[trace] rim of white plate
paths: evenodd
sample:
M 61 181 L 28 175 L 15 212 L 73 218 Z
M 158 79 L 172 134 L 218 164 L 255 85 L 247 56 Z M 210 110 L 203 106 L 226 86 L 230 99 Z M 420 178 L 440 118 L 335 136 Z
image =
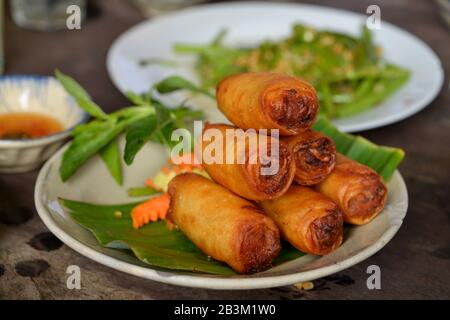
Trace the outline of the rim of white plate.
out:
M 45 196 L 44 191 L 45 182 L 51 168 L 59 159 L 68 146 L 67 144 L 51 157 L 45 164 L 39 173 L 35 187 L 35 203 L 37 211 L 41 219 L 51 232 L 68 246 L 82 255 L 101 264 L 122 272 L 146 279 L 179 286 L 220 290 L 241 290 L 277 287 L 318 279 L 338 272 L 348 268 L 370 257 L 384 247 L 394 236 L 401 226 L 407 212 L 408 202 L 408 195 L 406 185 L 401 175 L 397 170 L 394 174 L 398 180 L 401 191 L 405 198 L 401 205 L 401 215 L 377 241 L 355 255 L 332 265 L 308 271 L 278 276 L 265 276 L 246 278 L 201 277 L 194 275 L 178 274 L 173 271 L 164 271 L 168 276 L 161 275 L 161 271 L 147 267 L 143 267 L 119 260 L 93 249 L 74 238 L 61 229 L 52 217 L 44 200 Z

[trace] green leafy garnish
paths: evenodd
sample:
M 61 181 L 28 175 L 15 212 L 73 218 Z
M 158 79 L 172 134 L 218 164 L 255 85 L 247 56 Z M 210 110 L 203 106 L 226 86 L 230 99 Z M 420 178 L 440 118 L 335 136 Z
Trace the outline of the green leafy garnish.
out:
M 67 150 L 64 153 L 60 169 L 61 180 L 66 181 L 77 171 L 79 167 L 96 154 L 116 137 L 124 128 L 119 127 L 111 120 L 101 121 L 94 122 L 89 125 L 83 126 L 83 130 L 81 129 L 74 131 L 74 139 Z
M 126 136 L 126 144 L 125 151 L 124 160 L 127 165 L 131 165 L 133 162 L 136 155 L 143 146 L 143 145 L 149 141 L 152 135 L 155 131 L 157 119 L 154 115 L 152 115 L 135 122 L 129 126 Z
M 113 139 L 107 146 L 100 150 L 100 155 L 103 161 L 107 167 L 109 171 L 115 180 L 119 185 L 122 185 L 122 170 L 121 165 L 122 165 L 119 147 L 117 141 Z
M 165 94 L 174 92 L 180 90 L 189 90 L 196 93 L 201 93 L 211 97 L 211 98 L 215 99 L 215 96 L 208 91 L 199 87 L 191 82 L 179 76 L 170 76 L 162 81 L 155 85 L 155 89 L 160 93 Z
M 154 267 L 176 270 L 205 273 L 228 276 L 237 274 L 226 265 L 207 256 L 199 249 L 178 229 L 169 229 L 163 221 L 148 224 L 137 230 L 133 228 L 130 212 L 137 203 L 121 205 L 97 205 L 68 200 L 60 198 L 60 202 L 69 212 L 71 217 L 93 233 L 99 243 L 108 248 L 129 250 L 141 261 Z M 285 246 L 277 259 L 277 264 L 300 257 L 302 253 L 290 246 Z M 116 212 L 122 212 L 119 219 L 115 214 Z
M 210 259 L 205 255 L 178 229 L 171 230 L 167 228 L 165 222 L 157 222 L 148 224 L 137 230 L 132 227 L 131 210 L 136 204 L 106 206 L 90 204 L 61 199 L 60 203 L 70 211 L 70 216 L 76 221 L 88 229 L 92 231 L 99 243 L 105 247 L 131 250 L 138 259 L 152 266 L 176 270 L 182 270 L 214 274 L 231 275 L 235 274 L 227 265 Z M 117 218 L 114 212 L 122 212 L 121 217 Z
M 173 47 L 176 53 L 194 55 L 196 59 L 195 69 L 201 80 L 203 88 L 207 90 L 215 87 L 220 80 L 229 75 L 244 72 L 251 72 L 270 71 L 288 74 L 302 78 L 311 83 L 317 90 L 319 99 L 322 107 L 320 112 L 331 118 L 350 116 L 361 112 L 383 101 L 395 92 L 407 82 L 410 76 L 410 72 L 398 66 L 388 63 L 382 59 L 381 49 L 374 44 L 370 30 L 364 26 L 359 37 L 350 36 L 346 34 L 324 30 L 319 30 L 300 24 L 295 24 L 292 28 L 291 35 L 284 39 L 273 41 L 264 41 L 257 46 L 249 47 L 234 47 L 223 44 L 223 40 L 226 34 L 223 30 L 209 43 L 203 45 L 177 44 Z
M 148 59 L 143 59 L 139 61 L 140 66 L 156 65 L 160 65 L 173 67 L 178 65 L 178 63 L 176 61 L 158 58 L 146 58 Z
M 136 187 L 128 189 L 128 196 L 131 197 L 139 197 L 155 195 L 156 194 L 161 192 L 159 191 L 149 187 Z
M 55 73 L 56 78 L 60 81 L 61 84 L 64 88 L 76 101 L 80 107 L 92 116 L 96 118 L 105 119 L 109 118 L 107 116 L 99 106 L 92 101 L 88 93 L 72 78 L 62 73 L 58 70 L 56 70 Z
M 100 154 L 110 173 L 118 184 L 122 183 L 122 173 L 120 155 L 117 139 L 120 134 L 126 133 L 126 144 L 123 157 L 126 164 L 131 165 L 136 155 L 149 140 L 171 147 L 175 145 L 171 138 L 172 131 L 178 128 L 186 128 L 186 120 L 191 119 L 199 119 L 203 116 L 202 112 L 191 110 L 183 104 L 172 108 L 153 97 L 154 89 L 153 88 L 143 95 L 128 93 L 129 100 L 135 105 L 125 108 L 110 114 L 105 114 L 97 104 L 93 102 L 87 92 L 72 78 L 56 71 L 56 76 L 66 90 L 76 101 L 81 107 L 94 117 L 94 120 L 87 124 L 78 126 L 73 132 L 73 140 L 69 147 L 64 153 L 60 169 L 60 176 L 63 181 L 67 181 L 85 162 L 96 154 Z M 161 83 L 163 90 L 159 93 L 170 93 L 176 90 L 184 89 L 204 93 L 193 84 L 180 77 L 176 77 L 177 87 L 172 80 L 167 81 L 167 79 L 156 85 L 157 88 Z

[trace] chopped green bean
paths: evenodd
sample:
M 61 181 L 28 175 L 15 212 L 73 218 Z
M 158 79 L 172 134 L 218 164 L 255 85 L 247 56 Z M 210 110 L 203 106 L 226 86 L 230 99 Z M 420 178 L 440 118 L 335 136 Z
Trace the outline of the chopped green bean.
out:
M 331 117 L 343 117 L 355 114 L 363 111 L 382 101 L 397 90 L 408 80 L 409 74 L 407 70 L 386 62 L 381 57 L 381 50 L 374 44 L 370 30 L 363 27 L 359 37 L 355 37 L 345 34 L 326 30 L 322 31 L 301 24 L 297 24 L 292 27 L 291 36 L 278 41 L 267 40 L 252 48 L 226 46 L 223 42 L 227 30 L 222 30 L 211 42 L 204 45 L 178 44 L 174 47 L 175 52 L 182 54 L 193 54 L 198 58 L 195 67 L 204 88 L 213 88 L 223 77 L 236 73 L 254 71 L 271 71 L 289 74 L 305 79 L 317 88 L 319 98 L 322 107 L 321 113 Z

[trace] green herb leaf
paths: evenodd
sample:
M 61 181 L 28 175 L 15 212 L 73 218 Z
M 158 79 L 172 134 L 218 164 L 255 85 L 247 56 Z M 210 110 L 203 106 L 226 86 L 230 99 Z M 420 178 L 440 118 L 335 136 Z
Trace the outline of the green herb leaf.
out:
M 126 145 L 124 155 L 125 163 L 130 165 L 139 151 L 146 142 L 151 141 L 158 142 L 171 148 L 178 142 L 171 142 L 172 131 L 178 128 L 185 127 L 185 122 L 188 118 L 202 116 L 201 112 L 191 110 L 185 107 L 171 108 L 152 98 L 151 91 L 145 95 L 138 95 L 132 92 L 128 93 L 128 97 L 136 106 L 129 107 L 121 109 L 109 115 L 104 114 L 100 107 L 91 101 L 89 95 L 76 81 L 56 70 L 56 75 L 67 92 L 72 95 L 83 108 L 98 119 L 87 124 L 78 126 L 72 133 L 74 140 L 64 154 L 60 169 L 60 175 L 63 181 L 67 181 L 89 158 L 99 153 L 115 180 L 120 184 L 122 183 L 120 153 L 116 142 L 112 142 L 117 136 L 127 129 Z M 188 88 L 195 91 L 201 90 L 180 77 L 173 77 L 162 81 L 164 90 L 179 90 L 173 87 L 169 89 L 168 86 L 178 84 L 179 88 Z
M 107 116 L 99 106 L 92 101 L 88 93 L 72 78 L 62 73 L 58 70 L 56 70 L 55 75 L 68 94 L 72 96 L 81 108 L 87 112 L 94 117 L 102 119 L 107 119 Z
M 134 187 L 136 188 L 132 188 L 128 189 L 128 196 L 133 197 L 140 197 L 154 195 L 158 193 L 160 193 L 160 191 L 154 189 L 149 187 Z
M 144 97 L 133 92 L 129 91 L 126 95 L 129 100 L 136 105 L 140 106 L 141 105 L 146 105 L 147 103 L 147 102 Z
M 97 153 L 103 148 L 123 130 L 123 126 L 117 126 L 114 121 L 106 121 L 93 123 L 77 136 L 76 136 L 71 144 L 64 154 L 60 169 L 60 174 L 63 181 L 67 181 L 78 169 L 83 164 L 90 158 Z
M 156 133 L 152 138 L 152 141 L 162 144 L 166 146 L 171 150 L 175 146 L 178 144 L 178 141 L 172 141 L 172 135 L 173 131 L 179 128 L 187 129 L 186 123 L 190 120 L 203 118 L 203 112 L 199 111 L 193 110 L 183 105 L 176 108 L 170 109 L 164 108 L 161 104 L 155 103 L 156 108 L 158 117 L 158 129 Z
M 137 230 L 133 228 L 130 212 L 138 203 L 115 205 L 97 205 L 68 200 L 60 198 L 60 202 L 69 212 L 71 217 L 80 224 L 92 232 L 100 244 L 106 247 L 116 249 L 130 249 L 138 259 L 152 266 L 174 270 L 180 270 L 222 275 L 236 275 L 234 271 L 226 265 L 208 257 L 198 249 L 179 229 L 169 230 L 164 222 L 150 223 Z M 305 255 L 288 244 L 284 244 L 281 253 L 274 264 L 279 264 Z M 120 218 L 117 217 L 116 212 L 121 212 Z
M 127 131 L 126 139 L 126 143 L 124 155 L 124 160 L 127 165 L 131 165 L 133 162 L 136 155 L 141 149 L 151 138 L 156 129 L 157 125 L 157 120 L 155 115 L 151 115 L 130 125 Z
M 178 66 L 178 62 L 177 61 L 164 59 L 158 58 L 146 58 L 148 59 L 143 59 L 139 61 L 139 65 L 144 67 L 150 65 L 158 65 L 170 67 L 174 67 Z
M 178 76 L 170 76 L 155 85 L 155 89 L 162 94 L 166 94 L 174 92 L 180 90 L 189 90 L 193 92 L 200 93 L 208 96 L 214 99 L 216 97 L 208 91 L 196 85 L 190 81 L 182 77 Z
M 106 165 L 109 171 L 115 180 L 121 186 L 123 181 L 122 176 L 122 172 L 120 152 L 117 140 L 112 140 L 107 146 L 100 150 L 100 155 L 103 161 Z
M 60 168 L 60 176 L 64 182 L 68 180 L 85 162 L 105 147 L 131 124 L 154 112 L 152 109 L 137 109 L 133 116 L 132 116 L 130 111 L 127 117 L 120 120 L 118 120 L 113 117 L 105 121 L 97 120 L 77 128 L 74 133 L 74 139 L 67 150 L 65 151 Z
M 291 35 L 283 39 L 263 41 L 256 46 L 244 47 L 232 47 L 222 43 L 223 33 L 219 34 L 213 41 L 203 44 L 175 44 L 174 49 L 175 53 L 192 55 L 197 59 L 193 66 L 201 81 L 201 86 L 206 89 L 212 89 L 226 76 L 242 72 L 279 71 L 304 79 L 312 84 L 317 90 L 321 105 L 321 113 L 331 118 L 338 117 L 345 117 L 365 111 L 388 98 L 408 81 L 408 77 L 394 77 L 395 70 L 386 71 L 388 63 L 381 56 L 381 52 L 373 41 L 371 31 L 364 26 L 360 37 L 355 37 L 347 34 L 325 30 L 318 30 L 305 25 L 297 24 L 292 26 Z
M 152 266 L 169 269 L 224 275 L 231 275 L 236 274 L 229 267 L 204 255 L 180 230 L 169 230 L 163 222 L 151 223 L 138 230 L 133 229 L 130 213 L 137 203 L 125 205 L 97 205 L 67 200 L 61 200 L 62 205 L 68 209 L 72 218 L 92 232 L 101 245 L 111 248 L 120 249 L 130 249 L 138 259 Z M 326 117 L 319 117 L 314 125 L 314 129 L 329 135 L 335 142 L 338 151 L 353 159 L 371 167 L 379 173 L 387 181 L 404 157 L 404 152 L 400 149 L 378 146 L 361 137 L 343 133 L 334 127 Z M 274 265 L 298 258 L 304 254 L 284 242 L 281 254 L 274 260 Z M 86 138 L 100 131 L 101 127 L 104 123 L 88 125 L 79 131 L 79 136 Z M 156 191 L 150 188 L 130 189 L 130 195 L 149 195 Z M 166 120 L 176 118 L 172 111 L 161 109 L 159 116 Z M 122 212 L 119 218 L 116 212 Z M 184 112 L 181 107 L 178 112 Z
M 218 34 L 214 37 L 210 45 L 217 46 L 221 45 L 228 32 L 228 30 L 226 29 L 221 29 Z

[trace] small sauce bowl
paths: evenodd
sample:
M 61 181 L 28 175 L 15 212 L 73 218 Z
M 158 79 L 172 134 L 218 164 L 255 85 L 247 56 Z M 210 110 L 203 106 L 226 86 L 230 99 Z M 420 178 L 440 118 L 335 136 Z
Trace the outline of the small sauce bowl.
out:
M 52 77 L 23 75 L 0 76 L 0 115 L 24 113 L 39 114 L 50 117 L 58 121 L 64 129 L 56 133 L 36 138 L 14 139 L 0 138 L 0 173 L 14 173 L 30 171 L 38 167 L 60 148 L 76 126 L 85 122 L 89 119 L 89 115 L 77 105 L 74 99 L 65 92 L 59 81 Z

